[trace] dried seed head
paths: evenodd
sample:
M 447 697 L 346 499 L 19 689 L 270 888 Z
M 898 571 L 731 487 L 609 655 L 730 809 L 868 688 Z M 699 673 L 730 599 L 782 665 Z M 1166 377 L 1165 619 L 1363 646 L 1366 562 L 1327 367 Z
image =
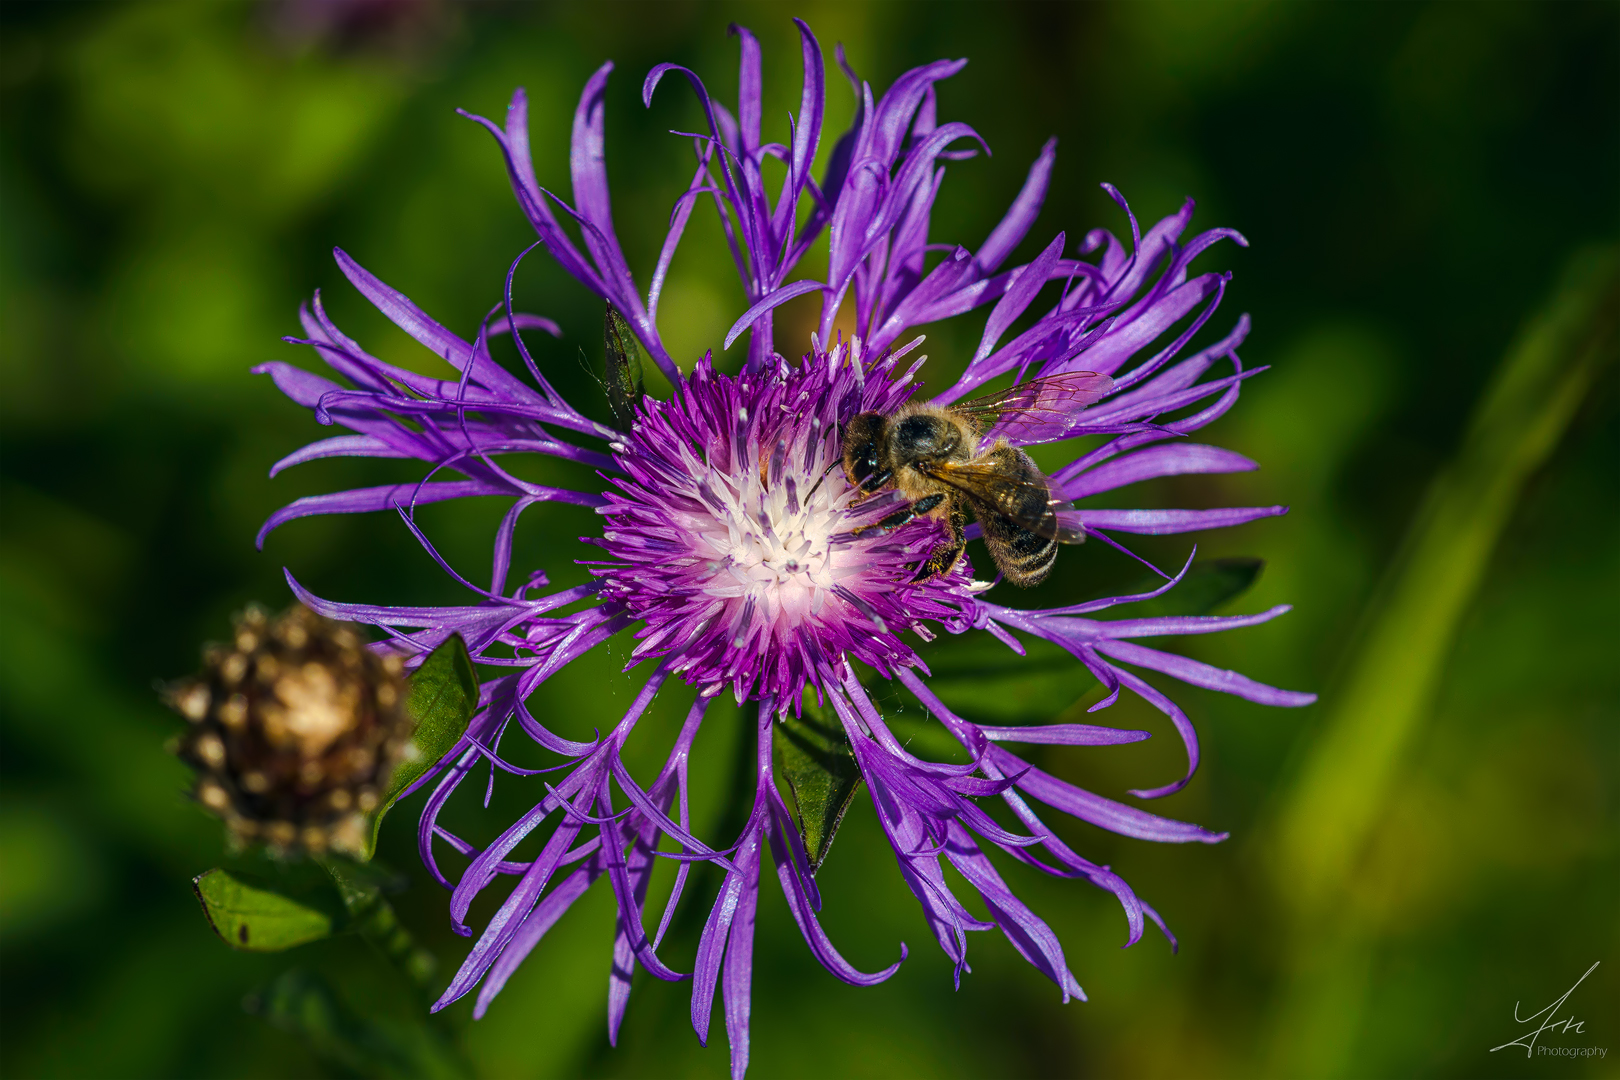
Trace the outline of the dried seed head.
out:
M 212 769 L 222 768 L 226 762 L 226 749 L 223 741 L 216 733 L 208 732 L 195 740 L 192 745 L 198 757 Z
M 247 722 L 247 698 L 240 694 L 233 694 L 220 707 L 217 714 L 220 723 L 233 730 L 242 728 Z
M 248 659 L 242 652 L 228 654 L 219 668 L 220 676 L 225 685 L 233 687 L 240 683 L 247 671 Z
M 202 804 L 217 813 L 223 814 L 230 806 L 230 796 L 221 785 L 211 780 L 205 780 L 198 784 L 197 797 Z
M 194 723 L 202 721 L 207 716 L 210 703 L 210 695 L 207 685 L 199 681 L 184 681 L 176 683 L 170 690 L 169 697 L 171 706 L 186 719 Z
M 172 683 L 166 701 L 191 724 L 178 743 L 177 754 L 199 771 L 194 795 L 199 803 L 225 820 L 235 844 L 263 843 L 279 853 L 340 851 L 355 854 L 364 850 L 368 814 L 377 808 L 395 766 L 413 752 L 401 658 L 372 654 L 354 628 L 328 620 L 299 605 L 273 618 L 256 606 L 239 615 L 230 647 L 213 646 L 203 652 L 206 670 L 201 677 Z

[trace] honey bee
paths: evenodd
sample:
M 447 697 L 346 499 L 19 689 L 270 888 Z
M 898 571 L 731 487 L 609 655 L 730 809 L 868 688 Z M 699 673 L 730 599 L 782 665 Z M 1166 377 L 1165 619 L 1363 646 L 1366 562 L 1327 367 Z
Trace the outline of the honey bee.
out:
M 1051 572 L 1059 544 L 1084 542 L 1084 531 L 1059 519 L 1057 512 L 1067 506 L 1054 498 L 1049 482 L 1023 450 L 1009 442 L 1009 436 L 1024 444 L 1064 438 L 1077 424 L 1074 415 L 1112 390 L 1112 379 L 1094 372 L 1071 372 L 1033 380 L 990 395 L 951 406 L 908 404 L 892 415 L 866 411 L 854 416 L 842 433 L 843 468 L 848 482 L 867 495 L 892 485 L 910 504 L 866 528 L 892 530 L 924 515 L 946 523 L 949 539 L 921 563 L 913 580 L 924 581 L 949 573 L 962 557 L 969 511 L 979 524 L 989 553 L 1008 582 L 1023 587 L 1035 586 Z M 978 449 L 989 435 L 996 436 L 987 449 Z

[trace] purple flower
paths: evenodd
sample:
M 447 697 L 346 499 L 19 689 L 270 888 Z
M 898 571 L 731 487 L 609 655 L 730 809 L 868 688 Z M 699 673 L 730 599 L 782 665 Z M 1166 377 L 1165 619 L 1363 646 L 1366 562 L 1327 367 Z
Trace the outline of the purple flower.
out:
M 278 362 L 262 366 L 286 394 L 353 433 L 308 445 L 275 468 L 329 455 L 414 457 L 432 465 L 420 482 L 303 498 L 271 516 L 263 531 L 308 514 L 396 509 L 426 549 L 473 596 L 462 608 L 394 608 L 322 601 L 288 578 L 301 600 L 327 616 L 383 627 L 400 653 L 418 658 L 455 633 L 493 670 L 464 739 L 417 784 L 432 786 L 418 832 L 425 865 L 451 893 L 451 919 L 463 935 L 472 899 L 503 876 L 516 882 L 440 1000 L 440 1008 L 477 987 L 480 1016 L 520 962 L 581 894 L 605 874 L 620 907 L 608 1012 L 616 1036 L 637 963 L 661 979 L 693 979 L 693 1027 L 706 1040 L 717 984 L 722 994 L 734 1076 L 746 1071 L 753 925 L 765 849 L 806 943 L 829 972 L 852 984 L 881 982 L 899 964 L 868 975 L 847 964 L 821 930 L 813 864 L 771 774 L 775 719 L 800 710 L 807 686 L 842 724 L 901 872 L 961 977 L 968 931 L 996 928 L 1068 997 L 1083 996 L 1054 934 L 1009 888 L 986 855 L 986 844 L 1055 876 L 1086 878 L 1120 899 L 1133 944 L 1157 915 L 1117 875 L 1074 852 L 1045 824 L 1034 803 L 1143 840 L 1216 842 L 1225 836 L 1086 792 L 1027 764 L 1003 743 L 1106 745 L 1142 740 L 1147 733 L 1082 724 L 992 728 L 958 717 L 931 692 L 911 641 L 984 630 L 1021 653 L 1017 632 L 1047 639 L 1072 653 L 1108 690 L 1099 710 L 1129 689 L 1171 718 L 1189 751 L 1186 775 L 1141 797 L 1177 791 L 1197 768 L 1197 738 L 1183 711 L 1133 669 L 1144 668 L 1269 705 L 1296 706 L 1315 700 L 1138 643 L 1135 639 L 1215 632 L 1279 616 L 1101 619 L 1095 615 L 1174 589 L 1187 567 L 1152 592 L 1034 611 L 991 604 L 969 558 L 945 575 L 918 582 L 915 570 L 947 537 L 929 517 L 888 530 L 866 528 L 904 504 L 894 490 L 859 498 L 839 468 L 841 427 L 860 411 L 892 413 L 915 395 L 912 327 L 988 306 L 982 337 L 959 382 L 932 400 L 948 405 L 993 379 L 1095 371 L 1112 384 L 1097 404 L 991 432 L 1016 444 L 1093 435 L 1096 447 L 1051 475 L 1055 497 L 1072 501 L 1159 476 L 1254 469 L 1245 457 L 1186 438 L 1231 409 L 1249 375 L 1236 354 L 1249 321 L 1189 356 L 1182 351 L 1219 306 L 1229 274 L 1188 270 L 1197 255 L 1236 232 L 1215 229 L 1183 240 L 1193 204 L 1142 233 L 1121 196 L 1108 186 L 1130 223 L 1130 245 L 1099 229 L 1070 256 L 1061 233 L 1029 264 L 1000 269 L 1036 220 L 1056 156 L 1048 142 L 1007 214 L 977 250 L 929 242 L 929 214 L 949 160 L 973 154 L 980 137 L 963 123 L 937 123 L 934 85 L 966 63 L 941 61 L 906 73 L 879 99 L 838 54 L 859 106 L 818 184 L 809 171 L 820 142 L 824 96 L 822 51 L 802 21 L 803 97 L 785 144 L 762 142 L 760 49 L 742 29 L 741 97 L 735 114 L 713 99 L 694 72 L 662 64 L 646 77 L 645 100 L 668 73 L 684 75 L 702 107 L 708 130 L 691 136 L 696 155 L 644 299 L 614 233 L 604 163 L 604 66 L 588 81 L 574 120 L 571 203 L 537 185 L 530 158 L 523 91 L 515 93 L 504 128 L 481 118 L 503 150 L 519 202 L 547 250 L 584 285 L 619 309 L 675 388 L 671 401 L 642 400 L 628 433 L 591 421 L 559 396 L 536 365 L 520 332 L 557 326 L 511 310 L 509 289 L 470 342 L 452 333 L 339 251 L 343 272 L 386 315 L 455 369 L 452 379 L 430 379 L 374 359 L 330 322 L 318 299 L 303 314 L 306 337 L 348 387 Z M 739 374 L 718 371 L 710 354 L 683 366 L 662 344 L 656 321 L 663 280 L 694 209 L 714 206 L 751 301 L 725 342 L 750 334 Z M 686 796 L 689 751 L 710 701 L 724 690 L 758 707 L 757 793 L 741 836 L 707 839 L 691 833 Z M 627 713 L 589 744 L 562 738 L 537 720 L 527 702 L 543 682 L 571 661 L 627 629 L 651 674 Z M 527 775 L 495 750 L 512 723 L 566 764 L 546 774 L 537 805 L 482 849 L 439 825 L 440 810 L 475 767 Z M 510 583 L 512 530 L 526 508 L 550 500 L 594 507 L 603 519 L 591 584 L 551 591 L 541 570 Z M 494 571 L 487 589 L 458 575 L 414 523 L 416 505 L 474 495 L 512 499 L 494 540 Z M 1115 534 L 1189 533 L 1284 513 L 1277 508 L 1064 510 L 1066 525 L 1123 550 Z M 890 731 L 856 665 L 901 685 L 966 748 L 966 764 L 915 758 Z M 644 786 L 619 756 L 657 690 L 673 677 L 698 691 L 662 772 Z M 695 861 L 724 872 L 690 975 L 671 968 L 657 952 Z M 779 352 L 771 321 L 775 306 L 810 292 L 823 298 L 818 333 Z M 507 455 L 539 453 L 579 463 L 577 491 L 522 481 L 500 463 Z M 676 882 L 651 937 L 644 917 L 651 872 L 657 857 L 677 859 Z M 513 333 L 531 378 L 514 377 L 489 356 L 491 335 Z M 828 278 L 791 278 L 800 258 L 826 235 Z M 976 889 L 986 917 L 971 913 L 943 876 L 944 858 Z M 438 868 L 440 844 L 472 860 L 456 882 Z M 513 849 L 543 825 L 551 830 L 539 856 L 517 862 Z M 978 800 L 1000 798 L 1019 825 L 1012 831 L 987 814 Z M 842 305 L 853 301 L 854 336 L 832 332 Z M 774 197 L 763 179 L 768 157 L 786 174 Z

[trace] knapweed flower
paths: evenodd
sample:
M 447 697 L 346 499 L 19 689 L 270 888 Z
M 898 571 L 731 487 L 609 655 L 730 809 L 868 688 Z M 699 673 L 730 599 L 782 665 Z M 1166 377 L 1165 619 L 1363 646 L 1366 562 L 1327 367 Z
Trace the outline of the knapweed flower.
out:
M 1187 774 L 1140 797 L 1177 791 L 1197 768 L 1197 738 L 1185 714 L 1137 669 L 1276 706 L 1313 701 L 1139 642 L 1265 623 L 1286 607 L 1242 617 L 1099 618 L 1176 587 L 1187 567 L 1151 592 L 1036 610 L 997 605 L 981 549 L 941 576 L 916 573 L 946 536 L 934 518 L 871 529 L 900 505 L 899 491 L 857 492 L 840 467 L 841 429 L 862 410 L 890 414 L 916 395 L 915 326 L 987 308 L 983 334 L 959 381 L 931 400 L 950 405 L 992 381 L 1094 371 L 1107 394 L 1042 425 L 1041 439 L 1089 437 L 1093 447 L 1049 477 L 1055 500 L 1077 500 L 1157 477 L 1254 469 L 1248 458 L 1188 438 L 1230 410 L 1249 375 L 1237 355 L 1249 320 L 1197 351 L 1184 350 L 1218 308 L 1230 275 L 1189 270 L 1196 257 L 1238 233 L 1220 228 L 1185 238 L 1193 203 L 1142 233 L 1123 198 L 1108 186 L 1130 225 L 1129 243 L 1092 230 L 1073 253 L 1061 232 L 1029 264 L 1002 268 L 1040 211 L 1056 156 L 1048 142 L 1005 217 L 977 249 L 930 241 L 930 213 L 948 161 L 970 155 L 980 136 L 965 124 L 937 122 L 935 85 L 966 62 L 941 61 L 907 72 L 879 98 L 838 53 L 858 110 L 815 179 L 825 97 L 823 52 L 802 22 L 803 95 L 784 144 L 762 141 L 760 48 L 741 28 L 740 97 L 731 112 L 688 69 L 660 64 L 645 78 L 645 102 L 668 74 L 687 81 L 707 122 L 691 139 L 696 158 L 643 297 L 614 230 L 605 170 L 604 94 L 611 63 L 588 80 L 573 120 L 570 201 L 539 186 L 531 162 L 524 93 L 514 94 L 504 125 L 474 117 L 494 135 L 540 247 L 622 315 L 675 389 L 669 401 L 642 398 L 623 432 L 587 418 L 553 389 L 522 340 L 522 331 L 557 326 L 511 310 L 511 287 L 470 341 L 451 332 L 339 251 L 343 273 L 373 304 L 455 370 L 437 380 L 379 361 L 342 333 L 316 302 L 303 313 L 305 339 L 348 386 L 278 362 L 262 366 L 288 396 L 352 432 L 304 447 L 275 467 L 338 454 L 420 459 L 430 467 L 420 482 L 303 498 L 273 515 L 264 531 L 309 514 L 394 510 L 471 599 L 448 609 L 327 602 L 290 583 L 316 611 L 386 629 L 385 649 L 414 659 L 456 633 L 498 675 L 483 684 L 480 708 L 458 746 L 417 783 L 432 786 L 418 827 L 421 857 L 451 895 L 453 925 L 464 935 L 472 899 L 504 877 L 513 885 L 439 1002 L 442 1006 L 476 989 L 480 1016 L 520 962 L 587 888 L 605 875 L 619 907 L 609 994 L 609 1033 L 617 1034 L 637 963 L 662 980 L 692 979 L 692 1024 L 705 1040 L 718 985 L 737 1077 L 746 1070 L 754 921 L 765 850 L 808 947 L 832 974 L 852 984 L 875 984 L 896 970 L 857 971 L 822 933 L 813 863 L 773 777 L 773 726 L 802 707 L 807 687 L 842 727 L 902 874 L 958 974 L 966 967 L 966 931 L 996 928 L 1067 997 L 1082 994 L 1052 930 L 1012 892 L 986 853 L 991 848 L 1055 876 L 1084 878 L 1119 898 L 1133 943 L 1158 915 L 1115 874 L 1066 846 L 1036 804 L 1142 840 L 1216 842 L 1222 835 L 1089 793 L 1028 764 L 1006 744 L 1111 745 L 1146 734 L 1083 724 L 989 728 L 956 714 L 934 695 L 914 642 L 984 631 L 1021 653 L 1020 633 L 1058 643 L 1105 686 L 1104 709 L 1128 689 L 1168 716 L 1186 743 Z M 723 345 L 748 334 L 747 359 L 731 374 L 712 359 L 672 357 L 658 334 L 658 301 L 680 238 L 700 204 L 714 207 L 750 300 Z M 758 736 L 756 797 L 740 836 L 702 837 L 691 832 L 686 795 L 689 753 L 710 701 L 723 692 L 754 706 Z M 537 720 L 530 696 L 569 662 L 625 631 L 635 639 L 629 663 L 650 671 L 629 709 L 589 743 L 562 737 Z M 567 762 L 546 775 L 535 807 L 481 848 L 439 824 L 441 809 L 476 767 L 522 774 L 494 749 L 511 725 Z M 512 530 L 523 511 L 545 501 L 594 507 L 602 520 L 588 585 L 553 591 L 539 568 L 510 583 Z M 463 578 L 438 555 L 413 518 L 422 503 L 493 494 L 513 500 L 494 537 L 494 575 L 486 589 Z M 1123 547 L 1118 535 L 1196 532 L 1284 513 L 1274 506 L 1225 509 L 1062 509 L 1063 521 L 1097 542 Z M 649 783 L 630 774 L 619 753 L 635 731 L 654 694 L 676 679 L 697 690 L 663 768 Z M 875 679 L 897 682 L 964 746 L 966 762 L 933 762 L 907 752 L 866 687 Z M 658 953 L 694 861 L 724 873 L 688 974 Z M 501 464 L 520 454 L 544 454 L 583 466 L 573 490 L 529 483 Z M 807 293 L 821 297 L 819 328 L 807 341 L 778 342 L 771 323 L 776 306 Z M 676 882 L 653 937 L 643 915 L 656 858 L 677 860 Z M 492 360 L 491 335 L 515 336 L 528 380 Z M 942 859 L 970 882 L 984 906 L 976 915 L 951 890 Z M 827 277 L 794 277 L 795 266 L 825 237 Z M 445 845 L 471 861 L 454 882 L 438 866 Z M 551 831 L 532 860 L 514 859 L 516 845 L 543 827 Z M 999 798 L 1010 827 L 980 805 Z M 834 329 L 851 304 L 853 333 Z

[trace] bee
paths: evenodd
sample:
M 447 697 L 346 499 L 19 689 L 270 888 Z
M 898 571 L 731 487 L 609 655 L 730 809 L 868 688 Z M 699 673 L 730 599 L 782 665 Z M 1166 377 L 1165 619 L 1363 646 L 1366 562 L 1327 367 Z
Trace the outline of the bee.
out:
M 946 523 L 949 536 L 919 567 L 913 581 L 925 581 L 951 572 L 963 555 L 969 511 L 979 524 L 989 553 L 1006 580 L 1021 587 L 1035 586 L 1051 572 L 1059 544 L 1083 543 L 1084 531 L 1059 519 L 1057 511 L 1068 507 L 1053 497 L 1051 485 L 1026 452 L 1009 442 L 1009 436 L 1024 444 L 1064 438 L 1077 424 L 1075 414 L 1111 391 L 1112 378 L 1093 372 L 1071 372 L 1033 380 L 990 395 L 951 406 L 908 404 L 892 415 L 866 411 L 853 417 L 842 433 L 843 468 L 848 482 L 867 495 L 892 485 L 910 504 L 866 528 L 893 530 L 923 515 Z M 982 451 L 980 447 L 992 434 L 995 440 Z

